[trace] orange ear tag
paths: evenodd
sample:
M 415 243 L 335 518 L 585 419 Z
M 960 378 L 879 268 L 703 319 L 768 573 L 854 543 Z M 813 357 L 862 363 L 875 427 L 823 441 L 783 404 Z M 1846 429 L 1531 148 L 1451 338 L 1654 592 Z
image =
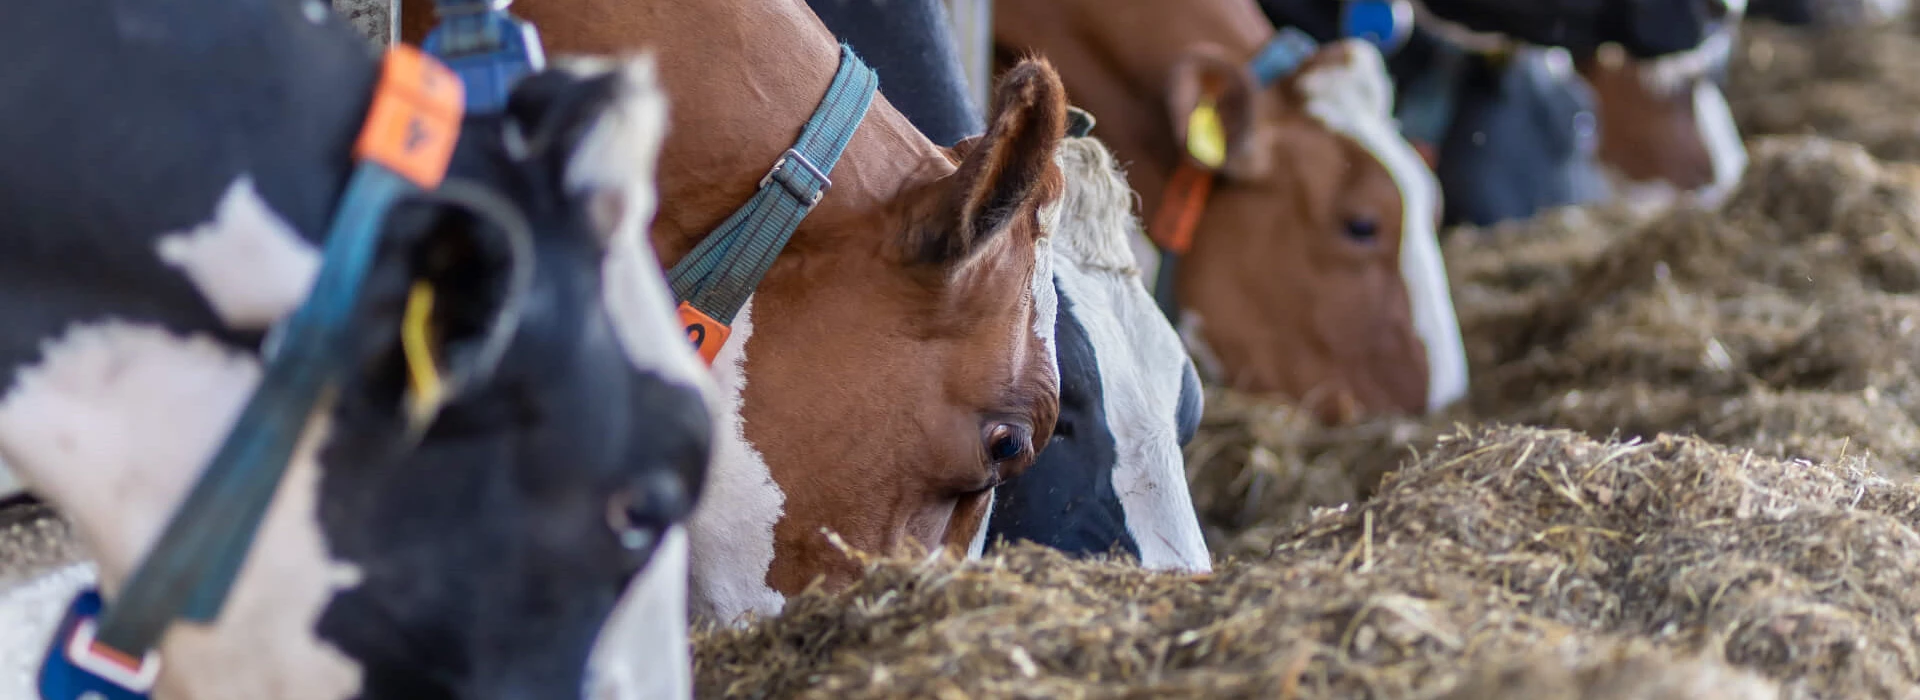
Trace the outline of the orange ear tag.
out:
M 464 87 L 458 77 L 437 60 L 409 45 L 399 44 L 388 49 L 374 97 L 355 148 L 356 158 L 377 162 L 425 189 L 437 188 L 444 177 L 459 134 L 464 107 Z
M 720 323 L 687 302 L 681 302 L 678 309 L 689 340 L 704 362 L 710 367 L 730 334 L 730 327 Z

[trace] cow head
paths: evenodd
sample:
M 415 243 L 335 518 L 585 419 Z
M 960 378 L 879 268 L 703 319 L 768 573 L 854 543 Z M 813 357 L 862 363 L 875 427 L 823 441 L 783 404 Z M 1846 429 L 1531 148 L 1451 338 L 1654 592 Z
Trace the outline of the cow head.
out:
M 769 612 L 816 580 L 843 586 L 860 572 L 827 534 L 867 551 L 917 546 L 978 550 L 994 487 L 1027 470 L 1053 430 L 1058 405 L 1053 336 L 1055 307 L 1048 240 L 1041 223 L 1057 205 L 1061 175 L 1051 156 L 1064 127 L 1063 93 L 1051 68 L 1037 61 L 1006 76 L 996 90 L 986 133 L 958 145 L 950 156 L 928 147 L 935 161 L 910 168 L 905 180 L 872 180 L 880 192 L 844 192 L 838 184 L 783 254 L 783 263 L 761 284 L 714 362 L 720 385 L 735 397 L 740 441 L 722 443 L 716 460 L 715 495 L 694 517 L 696 609 L 728 621 L 745 611 Z M 894 161 L 920 157 L 911 143 L 856 137 L 835 172 L 867 188 L 862 171 L 886 172 Z M 865 129 L 888 129 L 925 143 L 897 113 L 877 99 Z
M 1200 356 L 1209 358 L 1221 382 L 1240 389 L 1281 394 L 1307 403 L 1326 421 L 1340 421 L 1375 412 L 1419 413 L 1454 400 L 1464 391 L 1464 358 L 1434 234 L 1438 214 L 1437 185 L 1416 154 L 1392 127 L 1390 86 L 1377 50 L 1365 42 L 1347 41 L 1325 46 L 1272 88 L 1261 89 L 1240 59 L 1204 44 L 1191 48 L 1172 71 L 1167 104 L 1175 143 L 1186 143 L 1189 119 L 1202 93 L 1216 96 L 1228 147 L 1215 184 L 1195 227 L 1192 247 L 1179 261 L 1178 298 Z
M 1593 88 L 1599 114 L 1599 159 L 1617 184 L 1643 194 L 1665 195 L 1674 191 L 1695 193 L 1711 203 L 1731 191 L 1743 174 L 1749 157 L 1716 76 L 1723 72 L 1732 51 L 1743 3 L 1726 7 L 1723 22 L 1693 50 L 1651 59 L 1636 59 L 1618 47 L 1606 46 L 1576 62 L 1579 72 Z
M 332 435 L 321 453 L 320 521 L 332 555 L 358 569 L 359 580 L 336 595 L 317 624 L 321 634 L 364 668 L 364 697 L 563 697 L 578 693 L 593 641 L 628 585 L 691 512 L 703 486 L 710 437 L 702 374 L 685 345 L 645 234 L 655 206 L 652 171 L 666 117 L 649 61 L 608 68 L 591 64 L 532 76 L 518 85 L 503 116 L 468 118 L 448 181 L 475 183 L 492 196 L 458 206 L 429 198 L 400 206 L 389 219 L 385 247 L 368 283 L 352 375 L 339 393 Z M 400 335 L 409 287 L 420 279 L 434 284 L 444 300 L 431 321 L 456 377 L 460 362 L 490 361 L 413 442 L 402 406 L 409 370 Z M 502 212 L 521 212 L 530 246 L 513 251 Z M 684 576 L 684 561 L 659 564 Z M 497 358 L 486 358 L 488 342 L 500 343 Z M 662 627 L 684 626 L 684 611 Z
M 1124 552 L 1150 567 L 1208 571 L 1212 563 L 1190 498 L 1182 447 L 1196 432 L 1202 408 L 1200 381 L 1176 333 L 1148 291 L 1130 245 L 1142 234 L 1134 213 L 1134 196 L 1110 152 L 1093 137 L 1063 140 L 1058 157 L 1067 184 L 1053 234 L 1054 275 L 1059 301 L 1055 337 L 1059 357 L 1061 408 L 1054 435 L 1030 472 L 997 488 L 988 535 L 990 547 L 1003 540 L 1028 540 L 1082 556 Z

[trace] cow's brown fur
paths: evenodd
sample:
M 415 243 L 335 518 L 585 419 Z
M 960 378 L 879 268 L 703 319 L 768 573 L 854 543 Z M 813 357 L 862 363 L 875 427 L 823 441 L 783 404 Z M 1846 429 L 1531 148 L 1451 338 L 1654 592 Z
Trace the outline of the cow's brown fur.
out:
M 1059 197 L 1062 176 L 1051 158 L 1065 124 L 1064 91 L 1052 67 L 1039 61 L 1020 64 L 999 82 L 987 134 L 954 153 L 933 145 L 880 95 L 831 174 L 834 186 L 796 233 L 753 297 L 741 413 L 745 438 L 762 454 L 785 499 L 767 585 L 790 596 L 821 576 L 830 588 L 848 583 L 859 571 L 821 532 L 828 529 L 861 549 L 885 551 L 914 541 L 965 547 L 983 524 L 990 487 L 1001 478 L 987 461 L 982 432 L 998 421 L 1030 425 L 1034 444 L 1045 445 L 1058 412 L 1057 381 L 1049 348 L 1035 333 L 1035 300 L 1029 290 L 1041 234 L 1038 212 Z M 838 44 L 800 0 L 518 0 L 511 10 L 537 26 L 550 52 L 578 54 L 654 53 L 669 96 L 670 129 L 659 163 L 660 209 L 651 231 L 662 263 L 671 266 L 748 198 L 818 105 L 839 64 Z M 432 22 L 430 2 L 407 2 L 402 37 L 418 43 Z M 1016 473 L 1032 461 L 1032 453 L 1001 467 Z
M 1716 175 L 1712 156 L 1702 136 L 1695 111 L 1694 95 L 1690 89 L 1664 91 L 1652 89 L 1641 76 L 1641 63 L 1625 57 L 1596 55 L 1577 62 L 1578 71 L 1594 90 L 1600 128 L 1597 158 L 1630 180 L 1638 182 L 1664 182 L 1683 191 L 1699 189 L 1713 184 Z
M 995 37 L 1001 61 L 1037 53 L 1058 65 L 1071 101 L 1099 118 L 1097 135 L 1111 146 L 1143 200 L 1144 220 L 1153 222 L 1162 204 L 1161 195 L 1184 150 L 1186 117 L 1202 89 L 1225 90 L 1219 108 L 1229 135 L 1230 152 L 1194 232 L 1192 249 L 1179 262 L 1177 291 L 1183 309 L 1199 314 L 1199 334 L 1220 364 L 1221 380 L 1233 387 L 1309 401 L 1324 419 L 1338 421 L 1373 412 L 1420 412 L 1426 409 L 1427 365 L 1424 348 L 1412 325 L 1406 287 L 1400 273 L 1402 197 L 1386 168 L 1363 147 L 1310 116 L 1298 80 L 1289 77 L 1263 91 L 1243 67 L 1276 32 L 1251 0 L 1195 0 L 1175 4 L 1145 0 L 1006 0 L 995 5 Z M 1312 57 L 1297 77 L 1319 65 L 1347 60 L 1342 46 L 1331 45 Z M 1348 221 L 1373 221 L 1378 235 L 1370 244 L 1346 236 Z

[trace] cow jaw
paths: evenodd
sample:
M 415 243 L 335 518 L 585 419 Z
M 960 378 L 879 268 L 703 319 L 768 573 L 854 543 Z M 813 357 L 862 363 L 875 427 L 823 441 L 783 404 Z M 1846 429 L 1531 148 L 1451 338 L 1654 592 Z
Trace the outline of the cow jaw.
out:
M 594 700 L 660 700 L 691 698 L 692 691 L 690 642 L 687 637 L 689 564 L 688 537 L 684 527 L 671 528 L 646 569 L 639 574 L 604 627 L 590 662 L 590 697 Z
M 0 446 L 7 460 L 73 521 L 97 558 L 103 591 L 110 600 L 164 526 L 260 381 L 261 365 L 252 354 L 233 351 L 206 337 L 182 337 L 156 326 L 108 321 L 77 326 L 46 346 L 44 362 L 19 373 L 0 402 Z M 338 589 L 358 579 L 353 567 L 330 560 L 317 518 L 318 449 L 328 432 L 324 405 L 304 432 L 221 615 L 214 625 L 176 624 L 159 646 L 165 662 L 158 685 L 159 697 L 340 699 L 354 696 L 361 686 L 361 669 L 315 634 L 315 621 Z

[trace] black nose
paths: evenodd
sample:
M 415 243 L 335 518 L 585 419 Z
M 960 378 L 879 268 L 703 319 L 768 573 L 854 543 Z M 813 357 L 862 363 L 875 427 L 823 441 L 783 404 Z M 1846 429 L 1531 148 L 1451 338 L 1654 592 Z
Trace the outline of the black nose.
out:
M 652 524 L 664 528 L 689 516 L 692 508 L 688 490 L 679 474 L 665 470 L 653 470 L 641 476 L 635 485 L 633 496 L 627 507 L 631 522 Z

